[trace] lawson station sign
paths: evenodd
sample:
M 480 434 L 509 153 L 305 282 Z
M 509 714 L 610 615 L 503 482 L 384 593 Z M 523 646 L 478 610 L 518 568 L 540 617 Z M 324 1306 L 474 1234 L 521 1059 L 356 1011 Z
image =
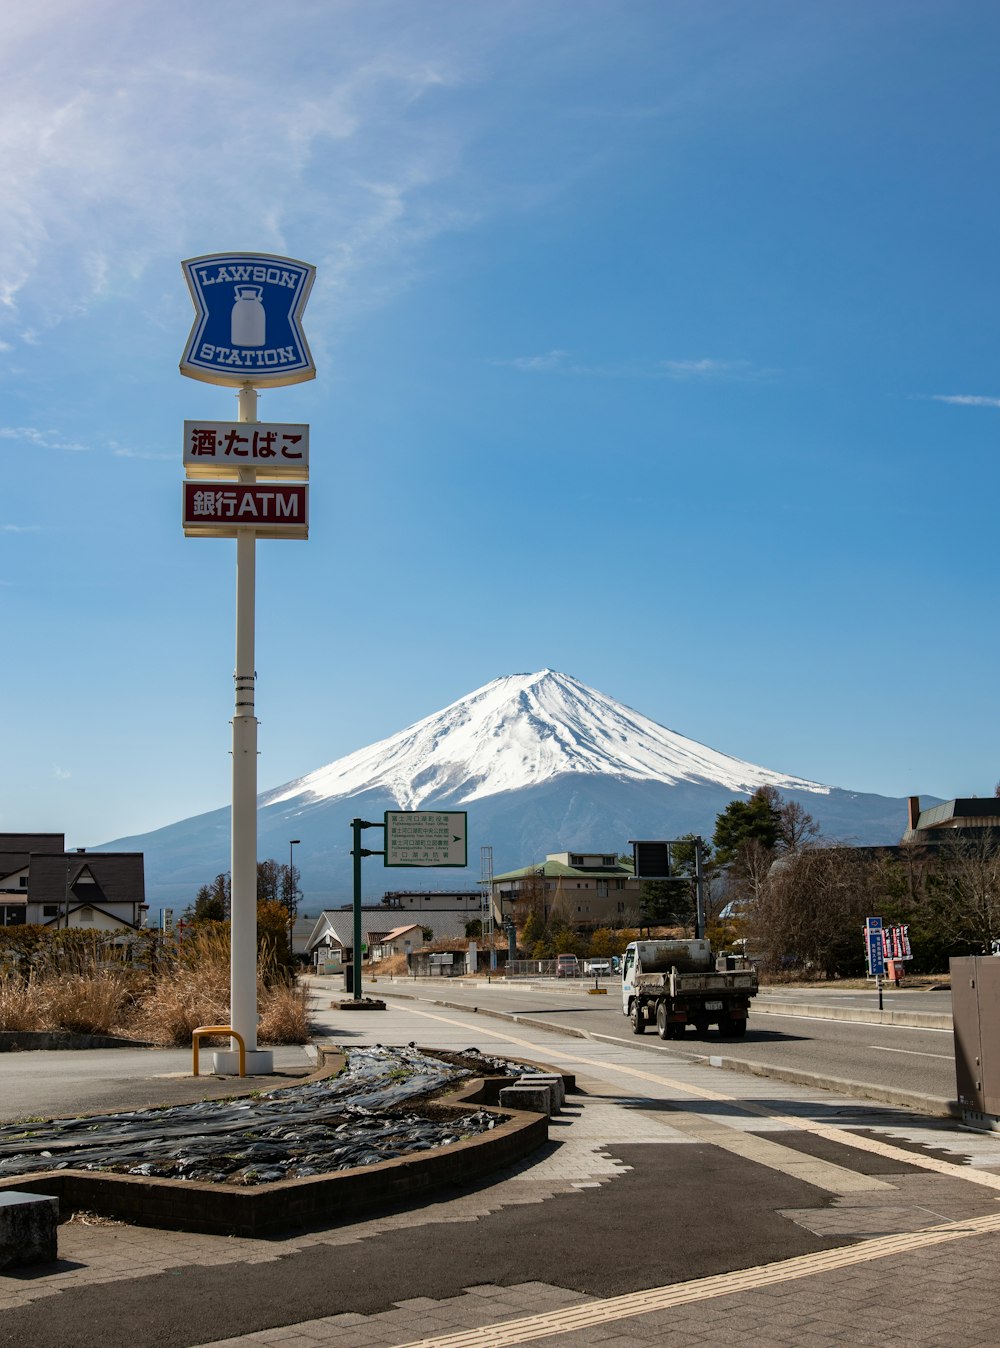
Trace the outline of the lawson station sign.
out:
M 181 373 L 198 380 L 229 386 L 281 386 L 314 379 L 316 371 L 301 325 L 301 317 L 315 277 L 315 267 L 292 259 L 267 254 L 223 253 L 194 258 L 181 263 L 197 314 L 180 363 Z

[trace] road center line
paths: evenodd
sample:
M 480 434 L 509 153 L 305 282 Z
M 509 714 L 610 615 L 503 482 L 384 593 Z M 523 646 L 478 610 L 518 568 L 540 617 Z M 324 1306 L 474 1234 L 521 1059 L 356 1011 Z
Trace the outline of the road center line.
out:
M 954 1060 L 954 1055 L 930 1053 L 932 1052 L 910 1050 L 880 1045 L 868 1045 L 867 1047 L 874 1050 L 908 1054 L 914 1056 L 926 1056 L 939 1059 L 950 1060 Z

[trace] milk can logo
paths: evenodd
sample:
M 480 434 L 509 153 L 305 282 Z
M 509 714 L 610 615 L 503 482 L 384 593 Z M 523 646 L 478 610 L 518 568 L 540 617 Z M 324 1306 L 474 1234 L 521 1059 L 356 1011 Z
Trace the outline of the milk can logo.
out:
M 315 377 L 315 368 L 301 325 L 301 318 L 315 275 L 315 267 L 292 259 L 264 254 L 215 254 L 187 260 L 182 265 L 197 315 L 180 363 L 181 373 L 206 382 L 235 386 L 246 384 L 273 386 L 301 382 Z

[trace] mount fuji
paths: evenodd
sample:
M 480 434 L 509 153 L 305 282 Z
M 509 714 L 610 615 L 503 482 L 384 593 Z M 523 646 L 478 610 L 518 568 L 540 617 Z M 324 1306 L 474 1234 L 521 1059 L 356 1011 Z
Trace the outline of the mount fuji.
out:
M 767 784 L 802 804 L 819 823 L 824 836 L 868 844 L 897 842 L 905 827 L 905 801 L 840 789 L 759 767 L 690 740 L 567 675 L 548 670 L 500 677 L 398 733 L 258 796 L 258 857 L 283 858 L 290 834 L 301 839 L 296 859 L 308 908 L 349 902 L 351 890 L 351 819 L 380 820 L 384 809 L 467 809 L 470 868 L 466 870 L 390 870 L 369 858 L 363 872 L 365 898 L 377 901 L 386 888 L 470 887 L 479 881 L 480 846 L 492 845 L 495 873 L 542 860 L 548 851 L 622 851 L 631 839 L 676 837 L 692 831 L 711 836 L 716 815 L 732 800 Z M 230 809 L 226 807 L 100 847 L 145 853 L 147 897 L 151 905 L 187 906 L 199 887 L 230 866 Z M 365 845 L 378 849 L 375 833 L 368 833 Z

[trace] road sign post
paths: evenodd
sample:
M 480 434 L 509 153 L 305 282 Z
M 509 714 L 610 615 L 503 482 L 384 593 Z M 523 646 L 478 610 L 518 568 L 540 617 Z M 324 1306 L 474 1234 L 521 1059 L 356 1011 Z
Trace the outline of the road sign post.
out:
M 234 1032 L 229 1050 L 214 1054 L 214 1071 L 232 1076 L 240 1070 L 239 1047 L 243 1040 L 247 1073 L 271 1073 L 274 1055 L 257 1048 L 257 722 L 255 714 L 255 545 L 257 537 L 308 537 L 308 427 L 260 424 L 257 417 L 258 386 L 275 387 L 315 378 L 315 369 L 301 326 L 301 316 L 315 276 L 315 267 L 267 254 L 215 254 L 182 263 L 196 315 L 180 364 L 182 375 L 238 389 L 238 423 L 185 423 L 183 525 L 187 536 L 232 537 L 236 539 L 236 634 L 235 703 L 232 724 L 232 783 L 230 1023 Z
M 870 917 L 866 919 L 864 931 L 866 957 L 869 975 L 875 977 L 879 1011 L 883 1011 L 883 997 L 882 982 L 885 971 L 885 962 L 882 926 L 882 917 Z

